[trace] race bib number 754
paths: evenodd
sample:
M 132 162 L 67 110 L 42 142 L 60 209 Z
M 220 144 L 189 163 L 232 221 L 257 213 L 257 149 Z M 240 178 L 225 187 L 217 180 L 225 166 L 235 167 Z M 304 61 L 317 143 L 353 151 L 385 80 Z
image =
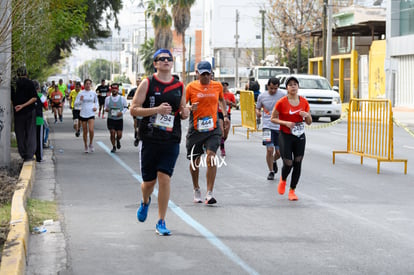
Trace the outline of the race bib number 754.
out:
M 168 131 L 172 131 L 174 124 L 174 116 L 170 114 L 165 115 L 161 114 L 157 114 L 155 121 L 153 124 L 156 127 L 163 130 Z

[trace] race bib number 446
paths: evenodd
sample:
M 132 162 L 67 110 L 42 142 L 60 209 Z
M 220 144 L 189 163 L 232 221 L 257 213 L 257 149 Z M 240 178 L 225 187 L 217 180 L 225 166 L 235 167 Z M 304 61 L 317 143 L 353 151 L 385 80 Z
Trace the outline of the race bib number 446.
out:
M 197 130 L 200 132 L 206 132 L 214 130 L 214 124 L 213 119 L 210 115 L 210 117 L 206 117 L 200 118 L 198 120 L 197 126 Z

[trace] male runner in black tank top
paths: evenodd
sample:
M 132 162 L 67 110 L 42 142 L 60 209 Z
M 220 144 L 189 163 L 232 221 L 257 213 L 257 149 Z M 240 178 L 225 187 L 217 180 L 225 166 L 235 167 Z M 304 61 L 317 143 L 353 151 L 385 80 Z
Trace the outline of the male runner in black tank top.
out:
M 165 49 L 160 49 L 154 55 L 154 66 L 157 71 L 153 76 L 143 80 L 134 96 L 132 103 L 130 112 L 132 116 L 143 116 L 139 131 L 140 137 L 142 141 L 141 158 L 141 169 L 143 181 L 141 185 L 142 197 L 141 205 L 137 212 L 137 217 L 140 222 L 144 222 L 147 216 L 148 210 L 151 200 L 151 195 L 158 178 L 159 191 L 158 192 L 159 220 L 156 226 L 156 232 L 160 235 L 169 235 L 170 231 L 166 228 L 165 219 L 170 193 L 170 179 L 173 173 L 176 160 L 178 156 L 181 137 L 181 124 L 180 120 L 188 117 L 189 110 L 185 106 L 185 101 L 184 88 L 182 82 L 177 81 L 171 74 L 171 70 L 173 65 L 173 59 L 171 53 Z

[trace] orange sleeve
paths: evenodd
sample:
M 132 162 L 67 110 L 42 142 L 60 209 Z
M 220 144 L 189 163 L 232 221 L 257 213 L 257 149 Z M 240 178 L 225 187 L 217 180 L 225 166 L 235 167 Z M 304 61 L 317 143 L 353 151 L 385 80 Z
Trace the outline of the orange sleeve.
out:
M 191 83 L 187 85 L 185 93 L 186 101 L 186 103 L 189 102 L 190 99 L 191 85 L 192 87 Z

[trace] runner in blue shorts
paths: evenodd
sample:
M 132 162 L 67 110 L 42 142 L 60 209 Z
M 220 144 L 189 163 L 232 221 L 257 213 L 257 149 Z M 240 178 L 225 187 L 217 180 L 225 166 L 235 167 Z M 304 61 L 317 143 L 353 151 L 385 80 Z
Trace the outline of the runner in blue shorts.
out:
M 154 60 L 153 64 L 156 69 L 156 74 L 143 80 L 133 98 L 130 112 L 132 116 L 143 116 L 139 129 L 140 137 L 142 141 L 141 156 L 141 169 L 143 181 L 141 185 L 142 197 L 141 203 L 137 213 L 137 217 L 140 222 L 144 222 L 147 217 L 148 211 L 151 201 L 151 195 L 158 179 L 158 213 L 159 219 L 156 225 L 156 232 L 160 235 L 170 235 L 170 230 L 168 230 L 165 224 L 165 218 L 167 210 L 170 193 L 170 182 L 179 150 L 179 146 L 181 139 L 181 119 L 187 119 L 189 111 L 185 106 L 184 84 L 172 76 L 171 71 L 173 64 L 172 54 L 166 49 L 159 49 L 153 56 Z

